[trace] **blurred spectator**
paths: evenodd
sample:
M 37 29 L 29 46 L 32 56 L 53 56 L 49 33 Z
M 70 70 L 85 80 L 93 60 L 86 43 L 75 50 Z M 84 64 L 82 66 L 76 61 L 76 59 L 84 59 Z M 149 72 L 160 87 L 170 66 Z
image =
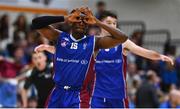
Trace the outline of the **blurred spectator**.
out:
M 17 18 L 14 24 L 15 28 L 14 33 L 14 37 L 13 37 L 15 42 L 17 42 L 21 40 L 24 40 L 26 37 L 28 30 L 28 26 L 25 15 L 21 14 L 17 17 Z
M 99 19 L 100 14 L 104 11 L 106 10 L 106 3 L 102 1 L 98 1 L 96 5 L 96 7 L 97 11 L 95 15 L 97 19 L 98 18 Z
M 128 88 L 132 88 L 133 86 L 133 82 L 135 74 L 136 75 L 138 75 L 137 67 L 135 63 L 128 63 L 127 72 L 127 78 L 128 84 L 127 82 Z
M 137 30 L 133 32 L 131 36 L 131 40 L 136 44 L 140 46 L 142 46 L 143 42 L 143 39 L 144 31 L 140 30 Z
M 14 106 L 14 109 L 17 105 L 17 89 L 16 84 L 17 86 L 17 81 L 15 79 L 11 79 L 1 78 L 0 81 L 0 107 L 3 108 L 13 108 Z
M 160 73 L 160 66 L 159 61 L 156 61 L 146 60 L 146 69 L 148 70 L 152 70 L 156 72 L 158 76 L 162 75 Z
M 175 89 L 174 89 L 170 91 L 169 95 L 169 99 L 165 101 L 162 103 L 161 102 L 160 108 L 180 108 L 180 91 Z
M 174 68 L 175 67 L 170 64 L 171 63 L 162 62 L 160 64 L 160 70 L 162 81 L 162 90 L 166 92 L 169 92 L 171 85 L 177 85 L 178 80 L 177 73 L 176 69 Z
M 22 66 L 18 64 L 14 63 L 14 61 L 10 59 L 6 58 L 2 56 L 0 56 L 0 107 L 8 108 L 9 107 L 16 107 L 17 105 L 17 80 L 15 78 L 18 72 L 21 70 Z
M 127 90 L 128 88 L 127 92 L 128 90 L 129 102 L 129 106 L 130 108 L 134 108 L 135 107 L 135 103 L 134 105 L 135 101 L 135 94 L 137 90 L 137 89 L 139 86 L 141 82 L 141 79 L 138 73 L 136 64 L 134 63 L 130 63 L 132 62 L 128 63 L 127 72 Z
M 1 17 L 0 22 L 0 40 L 6 39 L 9 38 L 9 16 L 6 14 L 5 14 Z
M 178 75 L 178 69 L 175 68 L 175 67 L 168 63 L 164 62 L 160 62 L 160 72 L 162 80 L 162 90 L 166 92 L 169 92 L 171 86 L 173 85 L 177 86 L 178 84 L 178 78 L 180 78 L 180 75 Z M 169 48 L 166 48 L 166 55 L 170 56 L 171 58 L 175 60 L 176 52 L 176 46 L 172 45 L 167 45 L 169 46 L 165 46 Z
M 144 81 L 138 89 L 136 95 L 136 107 L 139 108 L 157 108 L 159 107 L 159 103 L 158 99 L 157 90 L 156 86 L 155 86 L 157 82 L 157 78 L 158 78 L 155 72 L 153 71 L 148 71 L 147 74 L 147 80 Z
M 51 65 L 47 63 L 47 59 L 46 55 L 42 52 L 38 52 L 40 53 L 33 53 L 32 56 L 32 61 L 35 66 L 31 71 L 28 72 L 31 73 L 27 75 L 29 75 L 25 83 L 24 88 L 26 90 L 28 90 L 32 84 L 33 85 L 34 85 L 37 90 L 38 96 L 38 107 L 42 107 L 41 108 L 45 106 L 45 103 L 48 96 L 54 85 L 52 78 L 52 67 Z M 24 101 L 23 102 L 27 104 L 27 97 L 22 97 L 25 99 L 23 99 Z M 34 106 L 34 100 L 33 100 L 31 102 Z
M 27 60 L 24 50 L 21 46 L 16 46 L 14 49 L 13 56 L 14 62 L 18 65 L 24 66 L 25 65 L 28 63 Z
M 28 100 L 28 108 L 37 108 L 38 106 L 38 101 L 36 97 L 30 97 Z
M 21 64 L 17 64 L 12 60 L 8 59 L 2 56 L 0 56 L 0 67 L 1 65 L 0 70 L 0 77 L 3 78 L 15 78 L 17 74 L 21 69 L 23 66 L 19 65 Z

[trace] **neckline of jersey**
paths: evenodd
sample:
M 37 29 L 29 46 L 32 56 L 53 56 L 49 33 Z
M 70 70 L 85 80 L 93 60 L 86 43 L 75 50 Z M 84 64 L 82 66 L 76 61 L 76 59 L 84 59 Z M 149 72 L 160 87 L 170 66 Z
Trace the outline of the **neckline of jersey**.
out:
M 73 41 L 77 42 L 82 40 L 86 38 L 87 36 L 85 34 L 83 38 L 79 39 L 78 40 L 73 37 L 71 33 L 70 36 L 70 37 Z

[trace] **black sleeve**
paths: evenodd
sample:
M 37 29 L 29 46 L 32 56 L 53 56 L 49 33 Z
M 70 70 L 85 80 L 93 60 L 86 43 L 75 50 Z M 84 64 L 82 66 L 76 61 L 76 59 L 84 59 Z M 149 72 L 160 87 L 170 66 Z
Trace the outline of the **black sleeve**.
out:
M 24 86 L 25 89 L 27 89 L 33 84 L 34 72 L 34 68 L 33 71 L 32 71 L 30 76 L 27 78 L 26 78 Z
M 42 16 L 40 17 L 34 18 L 32 21 L 31 29 L 33 30 L 37 29 L 41 29 L 41 28 L 45 27 L 54 23 L 60 22 L 64 22 L 64 18 L 65 20 L 64 16 Z

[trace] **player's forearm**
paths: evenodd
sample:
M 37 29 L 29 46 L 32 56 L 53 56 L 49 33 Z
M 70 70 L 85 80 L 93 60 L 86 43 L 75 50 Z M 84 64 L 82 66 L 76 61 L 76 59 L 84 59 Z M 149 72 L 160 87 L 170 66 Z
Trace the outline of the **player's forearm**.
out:
M 125 42 L 128 38 L 125 34 L 118 29 L 114 28 L 111 27 L 105 24 L 98 20 L 96 21 L 97 23 L 96 24 L 104 29 L 110 33 L 112 38 L 119 40 L 121 44 L 122 43 Z
M 49 25 L 59 22 L 64 22 L 65 18 L 64 16 L 42 16 L 40 17 L 35 18 L 32 20 L 32 24 L 31 28 L 34 29 L 40 29 L 48 26 Z
M 148 50 L 148 52 L 145 52 L 147 53 L 143 55 L 143 57 L 153 60 L 161 60 L 161 54 L 158 53 L 152 50 Z

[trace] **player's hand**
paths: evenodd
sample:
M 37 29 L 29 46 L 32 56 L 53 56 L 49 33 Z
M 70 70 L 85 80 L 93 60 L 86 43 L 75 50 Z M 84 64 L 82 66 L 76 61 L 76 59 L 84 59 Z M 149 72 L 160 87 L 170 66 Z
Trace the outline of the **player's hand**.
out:
M 160 57 L 162 61 L 168 62 L 172 64 L 170 65 L 174 65 L 174 63 L 173 59 L 167 56 L 163 55 L 160 56 Z
M 81 13 L 79 9 L 77 8 L 78 9 L 74 9 L 70 15 L 66 17 L 66 22 L 72 22 L 70 23 L 77 22 L 81 22 L 80 15 Z
M 41 52 L 46 50 L 47 46 L 48 45 L 42 44 L 36 47 L 35 48 L 34 50 L 36 53 Z
M 90 9 L 86 7 L 81 7 L 80 9 L 81 13 L 85 14 L 86 15 L 83 21 L 88 24 L 92 25 L 97 23 L 97 21 L 96 17 L 95 17 Z

